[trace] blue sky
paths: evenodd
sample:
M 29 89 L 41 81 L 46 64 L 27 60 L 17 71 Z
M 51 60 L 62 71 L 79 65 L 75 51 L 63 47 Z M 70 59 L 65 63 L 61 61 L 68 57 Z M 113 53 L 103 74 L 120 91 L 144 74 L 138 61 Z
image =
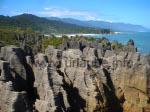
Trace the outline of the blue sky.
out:
M 136 24 L 145 26 L 150 28 L 150 0 L 1 0 L 0 3 L 0 15 L 6 15 L 11 16 L 20 14 L 25 13 L 29 13 L 37 15 L 43 17 L 50 17 L 52 16 L 64 18 L 73 18 L 83 20 L 102 20 L 112 22 L 120 22 Z

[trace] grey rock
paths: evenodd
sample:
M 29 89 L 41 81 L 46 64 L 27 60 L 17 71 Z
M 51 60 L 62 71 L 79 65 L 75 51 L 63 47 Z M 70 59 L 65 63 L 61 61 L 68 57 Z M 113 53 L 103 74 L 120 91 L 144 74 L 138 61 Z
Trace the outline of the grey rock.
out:
M 0 111 L 9 112 L 16 112 L 14 111 L 25 112 L 35 111 L 44 112 L 55 112 L 53 111 L 62 112 L 60 111 L 68 112 L 66 111 L 75 112 L 91 112 L 95 111 L 110 112 L 118 112 L 122 111 L 127 112 L 131 111 L 134 112 L 139 112 L 145 107 L 150 107 L 149 101 L 150 101 L 149 97 L 150 79 L 150 54 L 145 55 L 137 52 L 133 41 L 129 41 L 123 48 L 118 48 L 112 49 L 112 45 L 118 45 L 118 41 L 113 41 L 111 44 L 107 39 L 103 39 L 100 41 L 90 41 L 79 39 L 81 40 L 63 41 L 58 50 L 54 46 L 49 46 L 46 48 L 45 53 L 38 53 L 34 57 L 34 61 L 30 53 L 24 52 L 21 48 L 14 46 L 2 47 L 1 51 L 0 70 L 1 73 L 0 78 Z M 100 63 L 100 61 L 105 61 L 108 63 L 97 67 L 91 65 L 93 61 Z M 129 60 L 133 62 L 133 64 L 131 67 L 125 66 L 124 62 Z M 28 34 L 23 37 L 29 39 Z M 116 67 L 114 62 L 119 62 Z M 36 94 L 32 94 L 33 89 Z M 92 62 L 85 63 L 90 60 Z M 31 99 L 31 96 L 36 98 Z M 34 111 L 32 105 L 34 105 Z
M 105 55 L 104 50 L 105 49 L 100 48 L 102 49 L 97 49 L 97 54 L 99 59 L 100 58 L 104 57 L 104 53 Z
M 97 52 L 96 48 L 94 48 L 86 47 L 85 49 L 84 47 L 83 54 L 87 59 L 88 60 L 95 60 L 97 56 Z
M 127 43 L 127 45 L 129 45 L 134 46 L 134 42 L 131 38 Z
M 122 59 L 126 59 L 128 55 L 128 53 L 126 52 L 120 52 L 118 56 L 122 57 Z
M 72 49 L 80 49 L 81 48 L 81 44 L 80 41 L 70 41 L 69 43 L 69 47 Z
M 15 89 L 18 90 L 26 90 L 27 86 L 27 76 L 25 66 L 26 62 L 25 55 L 24 51 L 20 48 L 15 46 L 10 46 L 6 47 L 2 47 L 1 51 L 1 55 L 3 59 L 9 61 L 10 65 L 11 73 L 12 78 L 13 76 L 13 80 L 12 80 L 14 84 Z
M 49 45 L 45 50 L 45 54 L 52 55 L 55 48 L 54 47 L 54 46 Z
M 9 66 L 9 62 L 8 61 L 4 61 L 0 60 L 0 69 L 1 73 L 0 78 L 1 81 L 6 81 L 10 80 Z
M 140 61 L 140 54 L 139 53 L 129 52 L 127 58 L 128 60 L 132 60 L 134 64 L 135 63 L 137 62 Z
M 137 48 L 133 47 L 135 46 L 129 45 L 124 45 L 123 47 L 123 51 L 130 52 L 137 52 Z
M 107 50 L 105 53 L 104 58 L 106 58 L 116 56 L 115 52 L 113 51 Z
M 48 59 L 46 55 L 42 53 L 38 53 L 35 57 L 34 60 L 35 58 L 34 63 L 35 61 L 35 65 L 38 69 L 42 69 L 46 67 L 48 62 Z
M 31 56 L 26 56 L 26 59 L 27 65 L 28 63 L 31 67 L 33 64 L 33 60 Z
M 47 66 L 41 70 L 36 68 L 34 69 L 35 75 L 35 81 L 34 85 L 37 89 L 37 92 L 39 96 L 39 98 L 40 99 L 36 100 L 35 105 L 36 110 L 41 111 L 49 112 L 56 111 L 67 111 L 68 108 L 70 108 L 70 106 L 67 99 L 67 95 L 64 90 L 62 86 L 63 82 L 63 77 L 58 74 L 56 70 L 56 67 L 48 66 Z
M 62 50 L 58 49 L 54 49 L 54 47 L 52 46 L 48 46 L 45 51 L 45 53 L 48 59 L 48 62 L 55 65 L 56 66 L 60 67 L 60 63 L 62 56 Z
M 10 82 L 2 83 L 0 80 L 0 97 L 1 95 L 0 100 L 0 111 L 5 112 L 31 112 L 32 110 L 31 106 L 28 99 L 26 92 L 17 92 L 13 91 L 13 89 L 12 82 Z
M 59 49 L 64 50 L 68 49 L 69 48 L 69 44 L 67 40 L 63 40 L 62 42 L 58 47 Z
M 31 47 L 25 44 L 22 44 L 22 43 L 18 46 L 23 49 L 25 53 L 25 55 L 29 56 L 33 56 L 33 52 Z

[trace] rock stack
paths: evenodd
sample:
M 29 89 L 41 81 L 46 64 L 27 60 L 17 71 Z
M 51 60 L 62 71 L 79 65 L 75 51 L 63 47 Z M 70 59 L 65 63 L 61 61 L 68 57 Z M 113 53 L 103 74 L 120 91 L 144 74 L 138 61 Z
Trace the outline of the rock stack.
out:
M 51 46 L 50 45 L 45 49 L 45 53 L 38 53 L 34 55 L 33 50 L 27 47 L 6 46 L 1 48 L 0 59 L 0 112 L 68 112 L 143 112 L 148 110 L 150 106 L 150 54 L 141 54 L 136 51 L 133 40 L 131 40 L 125 45 L 120 45 L 116 40 L 111 43 L 106 39 L 100 42 L 98 41 L 90 41 L 82 39 L 83 40 L 67 40 L 63 41 L 61 45 L 57 47 Z

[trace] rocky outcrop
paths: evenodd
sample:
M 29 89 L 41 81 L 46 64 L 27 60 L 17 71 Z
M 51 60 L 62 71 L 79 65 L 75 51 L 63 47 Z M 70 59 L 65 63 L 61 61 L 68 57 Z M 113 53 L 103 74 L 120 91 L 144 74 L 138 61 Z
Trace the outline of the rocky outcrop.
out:
M 62 111 L 66 111 L 68 110 L 70 106 L 67 99 L 67 95 L 65 89 L 64 91 L 62 84 L 63 86 L 63 77 L 60 72 L 57 71 L 56 67 L 51 64 L 49 64 L 45 57 L 47 57 L 46 55 L 42 54 L 37 54 L 39 55 L 35 56 L 35 60 L 36 66 L 34 67 L 35 79 L 34 87 L 37 89 L 37 96 L 38 98 L 35 103 L 35 107 L 37 111 L 42 112 L 49 112 L 58 111 L 58 112 Z
M 134 46 L 134 42 L 131 38 L 127 43 L 127 45 L 131 45 Z
M 90 41 L 81 39 L 79 40 L 64 40 L 61 45 L 56 48 L 50 45 L 46 48 L 44 53 L 37 53 L 35 56 L 31 48 L 23 44 L 22 47 L 10 46 L 2 47 L 0 57 L 0 103 L 0 111 L 5 112 L 33 112 L 31 111 L 40 112 L 143 112 L 150 108 L 150 55 L 148 54 L 146 55 L 136 52 L 136 48 L 134 47 L 134 43 L 131 39 L 126 45 L 120 45 L 116 40 L 111 43 L 106 39 L 99 41 Z
M 27 93 L 25 91 L 19 92 L 13 91 L 13 87 L 12 82 L 8 81 L 10 82 L 3 83 L 5 82 L 0 81 L 0 97 L 1 95 L 0 102 L 0 111 L 3 112 L 28 112 L 29 110 L 29 112 L 33 109 L 30 107 L 32 107 L 28 100 Z
M 95 69 L 95 70 L 91 68 L 87 67 L 92 65 L 89 65 L 89 63 L 86 63 L 87 59 L 81 58 L 84 56 L 82 55 L 90 56 L 90 52 L 91 54 L 92 52 L 91 59 L 95 58 L 94 49 L 90 49 L 86 48 L 85 49 L 83 52 L 83 55 L 82 52 L 80 50 L 76 49 L 70 49 L 68 50 L 63 52 L 62 59 L 62 65 L 65 61 L 69 62 L 70 65 L 69 66 L 67 65 L 63 66 L 62 70 L 64 73 L 64 79 L 65 83 L 64 87 L 67 92 L 68 95 L 70 95 L 70 98 L 68 98 L 69 102 L 71 106 L 71 111 L 88 111 L 90 112 L 100 110 L 105 110 L 107 104 L 106 97 L 103 92 L 104 92 L 103 83 L 102 81 L 106 82 L 106 78 L 104 75 L 103 77 L 101 81 L 98 79 L 97 73 L 102 74 L 100 73 L 104 74 L 102 70 L 99 70 L 102 72 L 97 72 L 99 71 Z M 82 66 L 79 65 L 82 64 Z M 98 99 L 96 98 L 99 97 Z M 77 102 L 72 102 L 75 101 Z M 94 102 L 96 103 L 93 103 Z
M 150 74 L 150 67 L 149 63 L 145 63 L 141 57 L 145 57 L 144 60 L 147 57 L 138 53 L 128 52 L 130 53 L 125 53 L 121 52 L 120 55 L 113 55 L 105 59 L 108 61 L 108 65 L 111 69 L 111 73 L 110 77 L 111 77 L 113 85 L 114 85 L 115 95 L 116 93 L 117 98 L 122 105 L 123 109 L 124 112 L 130 112 L 132 111 L 139 112 L 143 111 L 144 108 L 148 108 L 150 105 L 150 99 L 149 88 L 150 82 L 149 84 Z M 112 59 L 110 60 L 109 58 L 110 58 Z M 147 61 L 149 60 L 148 58 Z M 144 63 L 146 64 L 143 64 Z
M 24 51 L 18 47 L 12 46 L 8 46 L 10 47 L 3 47 L 1 50 L 1 55 L 3 60 L 6 60 L 10 62 L 10 67 L 12 74 L 12 79 L 13 77 L 12 81 L 14 82 L 14 86 L 17 91 L 25 90 L 27 87 L 27 77 L 26 70 L 24 64 L 25 66 L 25 59 L 26 61 Z
M 3 47 L 1 50 L 0 70 L 1 73 L 0 78 L 0 111 L 5 112 L 23 112 L 32 111 L 32 101 L 29 96 L 31 95 L 32 91 L 32 86 L 33 80 L 34 80 L 32 76 L 28 76 L 32 74 L 33 75 L 31 71 L 32 71 L 27 65 L 25 57 L 24 52 L 22 49 L 15 46 L 9 46 L 7 47 Z
M 125 46 L 124 44 L 123 51 L 132 52 L 137 52 L 137 48 L 134 47 L 134 41 L 130 39 L 127 43 Z

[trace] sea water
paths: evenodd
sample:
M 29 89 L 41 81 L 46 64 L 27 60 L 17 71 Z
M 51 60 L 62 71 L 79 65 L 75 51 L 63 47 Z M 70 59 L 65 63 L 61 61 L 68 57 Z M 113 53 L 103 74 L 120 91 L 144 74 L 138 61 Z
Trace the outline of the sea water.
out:
M 135 40 L 134 41 L 135 47 L 137 47 L 138 52 L 142 53 L 143 54 L 149 54 L 150 52 L 150 32 L 119 32 L 121 33 L 109 34 L 98 34 L 88 35 L 92 37 L 99 38 L 105 37 L 107 38 L 111 41 L 116 40 L 121 43 L 124 44 L 126 44 L 129 39 Z

